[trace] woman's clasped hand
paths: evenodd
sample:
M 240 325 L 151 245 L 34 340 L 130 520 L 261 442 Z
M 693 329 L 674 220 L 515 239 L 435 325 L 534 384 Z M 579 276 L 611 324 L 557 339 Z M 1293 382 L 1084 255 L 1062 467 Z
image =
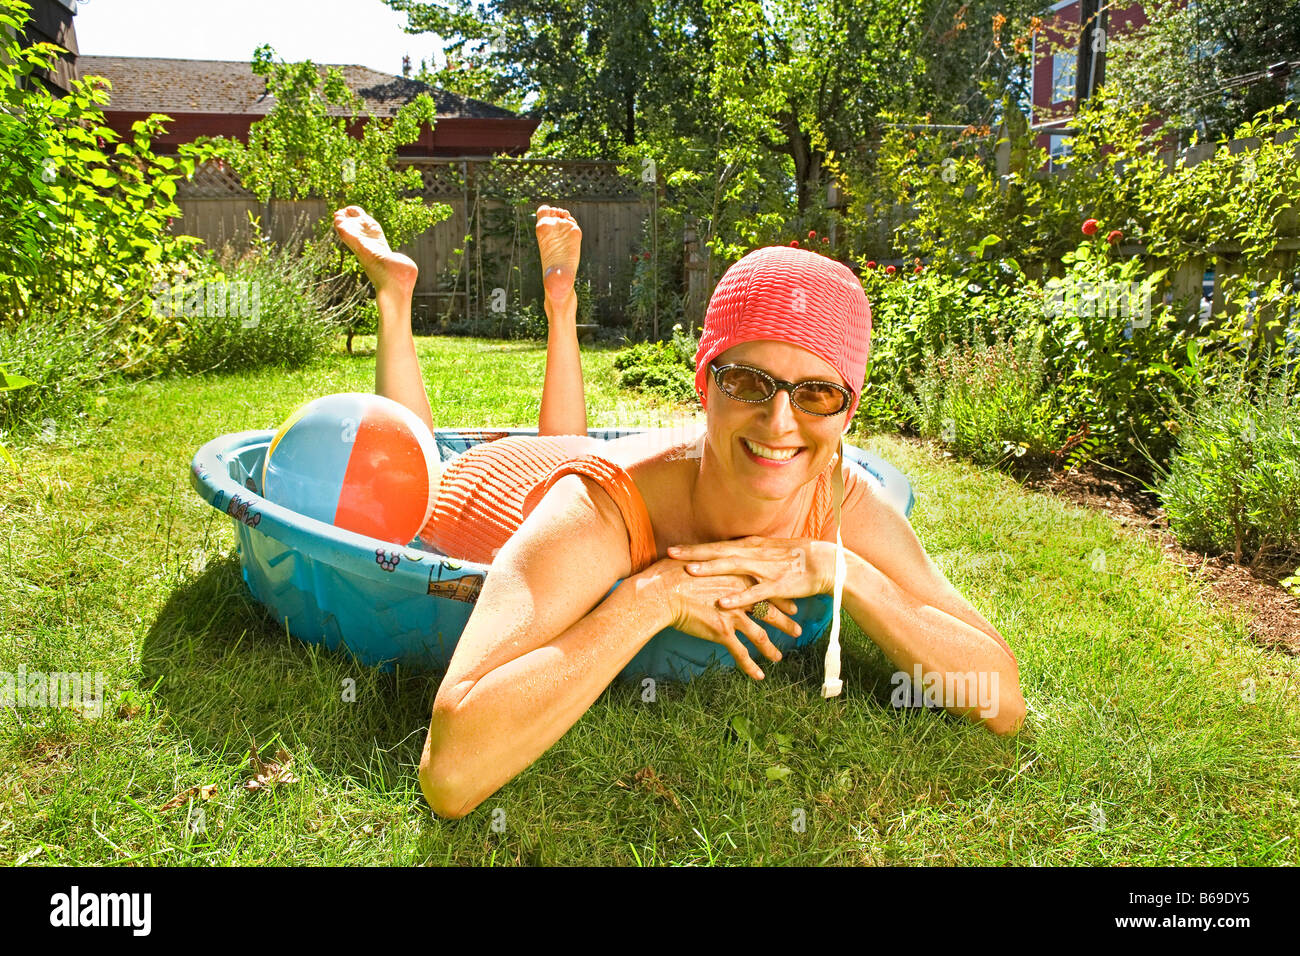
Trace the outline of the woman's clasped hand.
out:
M 803 632 L 793 616 L 797 613 L 796 599 L 829 592 L 834 584 L 835 544 L 823 541 L 752 536 L 728 541 L 669 547 L 661 577 L 673 616 L 673 628 L 728 648 L 739 668 L 756 680 L 765 676 L 735 634 L 739 630 L 768 660 L 780 661 L 782 654 L 750 611 L 762 600 L 770 607 L 761 620 L 794 638 Z

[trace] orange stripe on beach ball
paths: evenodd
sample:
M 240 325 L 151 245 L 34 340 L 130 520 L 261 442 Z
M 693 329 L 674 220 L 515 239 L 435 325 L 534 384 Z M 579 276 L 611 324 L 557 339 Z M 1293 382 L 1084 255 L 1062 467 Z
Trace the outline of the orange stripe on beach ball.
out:
M 403 420 L 385 414 L 385 410 L 369 409 L 358 428 L 344 477 L 334 522 L 336 526 L 402 545 L 408 544 L 420 529 L 429 509 L 430 477 L 424 449 Z

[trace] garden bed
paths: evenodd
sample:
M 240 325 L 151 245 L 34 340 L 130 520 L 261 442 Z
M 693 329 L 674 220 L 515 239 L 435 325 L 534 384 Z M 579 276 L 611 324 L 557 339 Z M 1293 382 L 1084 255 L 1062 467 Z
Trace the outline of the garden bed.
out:
M 1236 563 L 1230 554 L 1212 555 L 1186 548 L 1178 542 L 1155 495 L 1132 479 L 1093 464 L 1077 470 L 1042 470 L 1025 476 L 1025 486 L 1109 515 L 1121 527 L 1153 540 L 1163 548 L 1167 560 L 1186 569 L 1194 581 L 1204 585 L 1213 601 L 1239 610 L 1248 616 L 1251 637 L 1266 648 L 1300 656 L 1300 601 L 1278 586 L 1281 579 L 1294 572 L 1295 561 L 1254 565 Z

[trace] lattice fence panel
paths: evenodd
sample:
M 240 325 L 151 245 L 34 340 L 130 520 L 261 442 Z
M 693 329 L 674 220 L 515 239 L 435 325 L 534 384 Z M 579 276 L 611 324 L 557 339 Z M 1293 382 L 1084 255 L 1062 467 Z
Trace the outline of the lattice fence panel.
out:
M 615 163 L 541 160 L 498 160 L 480 165 L 475 171 L 476 184 L 482 195 L 509 200 L 537 200 L 541 198 L 642 201 L 649 196 L 635 180 L 620 173 Z
M 252 193 L 243 187 L 236 173 L 223 163 L 207 162 L 197 168 L 191 180 L 181 180 L 177 187 L 177 199 L 245 199 L 252 198 Z

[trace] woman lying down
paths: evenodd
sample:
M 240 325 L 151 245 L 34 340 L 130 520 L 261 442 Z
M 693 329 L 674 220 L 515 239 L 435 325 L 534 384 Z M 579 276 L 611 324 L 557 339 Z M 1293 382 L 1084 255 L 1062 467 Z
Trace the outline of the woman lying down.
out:
M 725 272 L 710 300 L 697 354 L 695 385 L 707 419 L 697 437 L 667 430 L 603 441 L 589 438 L 576 325 L 581 230 L 567 211 L 543 205 L 536 214 L 549 332 L 538 436 L 514 436 L 478 445 L 444 466 L 435 514 L 423 536 L 444 553 L 493 564 L 437 694 L 418 776 L 427 800 L 441 817 L 463 817 L 538 758 L 568 731 L 651 637 L 668 627 L 726 647 L 738 668 L 755 681 L 765 674 L 738 638 L 743 635 L 770 662 L 783 656 L 759 622 L 797 638 L 796 601 L 820 594 L 835 595 L 824 695 L 839 693 L 838 630 L 840 605 L 901 672 L 910 675 L 975 675 L 996 694 L 991 701 L 939 700 L 948 709 L 1003 735 L 1017 731 L 1025 716 L 1016 659 L 1006 641 L 945 578 L 928 557 L 904 516 L 876 492 L 857 466 L 846 467 L 841 444 L 861 395 L 870 343 L 870 308 L 859 281 L 846 267 L 822 255 L 788 246 L 755 249 Z M 375 389 L 435 425 L 412 339 L 411 305 L 417 270 L 414 261 L 390 249 L 378 223 L 357 206 L 337 211 L 333 225 L 374 282 L 380 318 Z

